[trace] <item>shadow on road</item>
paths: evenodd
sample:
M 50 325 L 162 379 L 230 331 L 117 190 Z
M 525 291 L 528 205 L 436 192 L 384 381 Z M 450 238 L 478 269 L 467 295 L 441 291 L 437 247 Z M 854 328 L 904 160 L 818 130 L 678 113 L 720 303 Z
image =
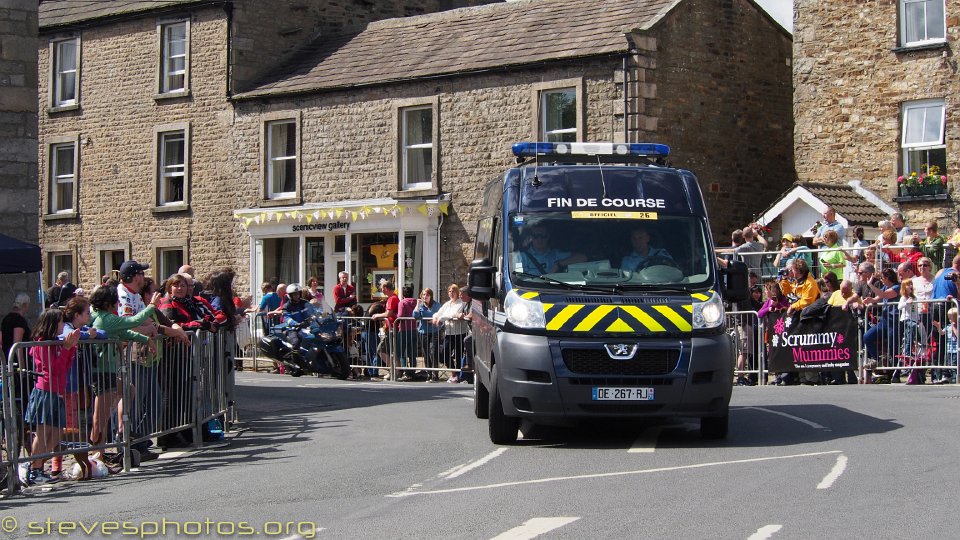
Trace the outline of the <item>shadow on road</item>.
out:
M 802 405 L 774 405 L 759 407 L 731 407 L 729 435 L 724 440 L 706 440 L 700 437 L 698 420 L 653 419 L 649 420 L 591 420 L 588 424 L 572 427 L 522 426 L 523 438 L 518 444 L 530 446 L 553 446 L 577 449 L 611 449 L 628 447 L 646 434 L 656 438 L 656 448 L 761 447 L 779 447 L 831 441 L 871 434 L 883 434 L 903 427 L 896 422 L 863 414 L 832 404 L 806 404 Z M 659 435 L 653 435 L 655 429 Z

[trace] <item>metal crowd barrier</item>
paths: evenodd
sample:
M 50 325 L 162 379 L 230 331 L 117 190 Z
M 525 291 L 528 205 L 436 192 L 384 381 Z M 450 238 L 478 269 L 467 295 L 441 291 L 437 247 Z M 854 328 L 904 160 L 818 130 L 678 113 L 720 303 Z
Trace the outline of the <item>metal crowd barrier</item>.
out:
M 893 382 L 956 384 L 960 370 L 957 360 L 957 350 L 960 340 L 956 326 L 950 331 L 948 312 L 951 308 L 960 310 L 957 299 L 941 300 L 916 300 L 918 314 L 915 320 L 901 320 L 896 300 L 885 304 L 872 304 L 858 311 L 860 351 L 858 378 L 860 382 L 876 382 L 877 377 L 889 378 Z M 770 321 L 759 320 L 755 311 L 734 311 L 726 313 L 728 331 L 733 339 L 736 353 L 735 373 L 739 381 L 745 378 L 758 384 L 766 384 L 768 376 L 767 358 L 769 341 Z
M 863 311 L 860 322 L 862 339 L 862 371 L 866 378 L 887 377 L 893 382 L 901 381 L 904 376 L 909 384 L 938 383 L 956 383 L 958 374 L 956 325 L 950 331 L 949 310 L 958 308 L 957 299 L 944 300 L 916 300 L 916 317 L 903 316 L 895 300 L 884 304 L 872 304 Z
M 344 346 L 356 375 L 376 377 L 385 372 L 385 377 L 391 380 L 440 379 L 440 373 L 459 378 L 472 376 L 472 343 L 468 337 L 470 332 L 456 335 L 446 333 L 443 325 L 435 326 L 428 320 L 422 321 L 412 317 L 398 317 L 389 328 L 385 327 L 384 320 L 367 317 L 338 316 L 344 328 Z M 255 318 L 256 326 L 253 336 L 267 335 L 270 331 L 271 324 L 262 313 Z
M 755 311 L 731 311 L 726 313 L 726 321 L 728 330 L 733 338 L 736 353 L 734 371 L 738 381 L 749 381 L 753 384 L 766 384 L 766 341 L 762 322 Z
M 57 456 L 73 455 L 85 461 L 89 454 L 111 450 L 123 454 L 123 471 L 131 470 L 131 446 L 156 437 L 192 429 L 194 448 L 203 447 L 202 424 L 222 417 L 225 431 L 235 416 L 233 350 L 236 341 L 232 332 L 188 332 L 189 346 L 159 335 L 146 344 L 113 340 L 84 340 L 79 343 L 73 360 L 50 360 L 64 350 L 60 341 L 28 342 L 15 343 L 0 368 L 3 427 L 6 444 L 3 459 L 8 472 L 8 487 L 11 494 L 18 489 L 19 467 L 24 464 Z M 66 379 L 62 395 L 58 383 Z M 38 380 L 47 392 L 37 388 Z

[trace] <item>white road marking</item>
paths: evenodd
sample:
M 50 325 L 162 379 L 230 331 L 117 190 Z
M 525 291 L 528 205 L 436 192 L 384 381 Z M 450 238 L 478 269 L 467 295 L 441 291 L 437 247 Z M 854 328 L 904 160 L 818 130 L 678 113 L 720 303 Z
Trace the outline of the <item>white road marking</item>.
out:
M 542 517 L 531 519 L 519 526 L 504 532 L 491 540 L 528 540 L 545 533 L 569 524 L 579 519 L 579 517 Z
M 848 460 L 847 456 L 841 454 L 838 458 L 833 468 L 823 479 L 817 486 L 817 489 L 829 489 L 844 471 L 847 465 Z
M 774 534 L 782 529 L 783 525 L 775 524 L 773 525 L 767 525 L 759 529 L 753 534 L 747 540 L 765 540 L 769 538 Z
M 322 527 L 315 527 L 313 531 L 310 534 L 310 536 L 305 537 L 300 534 L 297 534 L 282 538 L 279 540 L 300 540 L 306 538 L 314 538 L 316 532 L 324 531 L 326 529 Z
M 784 417 L 804 424 L 816 429 L 827 431 L 831 431 L 831 429 L 812 421 L 782 412 L 760 407 L 743 407 L 746 409 L 753 409 L 766 412 Z
M 525 485 L 530 485 L 562 481 L 625 476 L 694 469 L 726 465 L 744 464 L 778 460 L 794 459 L 842 453 L 840 450 L 809 453 L 744 459 L 719 462 L 711 462 L 688 465 L 639 470 L 590 474 L 561 477 L 551 477 L 531 480 L 507 482 L 485 485 L 416 492 L 410 491 L 389 494 L 385 497 L 401 497 L 415 495 L 423 495 L 482 490 Z
M 180 457 L 188 454 L 188 451 L 171 451 L 167 452 L 163 452 L 159 455 L 158 459 L 163 460 L 168 459 L 172 459 Z
M 645 430 L 636 440 L 628 451 L 628 453 L 655 453 L 657 443 L 663 427 L 656 426 Z
M 487 463 L 492 460 L 501 455 L 509 449 L 507 448 L 500 448 L 487 455 L 456 470 L 445 477 L 446 479 L 450 479 L 458 477 Z

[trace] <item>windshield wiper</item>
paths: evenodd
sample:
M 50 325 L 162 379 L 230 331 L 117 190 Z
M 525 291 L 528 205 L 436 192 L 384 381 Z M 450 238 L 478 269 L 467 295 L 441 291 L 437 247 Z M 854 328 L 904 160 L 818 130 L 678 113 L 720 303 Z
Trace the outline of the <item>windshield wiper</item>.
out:
M 513 272 L 513 276 L 518 276 L 524 278 L 532 278 L 539 279 L 550 284 L 560 286 L 569 290 L 576 290 L 594 292 L 608 292 L 611 290 L 605 287 L 589 286 L 579 284 L 569 283 L 552 278 L 545 275 L 538 275 L 522 272 Z
M 619 286 L 624 290 L 644 291 L 661 292 L 676 292 L 689 293 L 693 292 L 693 289 L 679 286 L 674 286 L 658 284 L 620 284 Z

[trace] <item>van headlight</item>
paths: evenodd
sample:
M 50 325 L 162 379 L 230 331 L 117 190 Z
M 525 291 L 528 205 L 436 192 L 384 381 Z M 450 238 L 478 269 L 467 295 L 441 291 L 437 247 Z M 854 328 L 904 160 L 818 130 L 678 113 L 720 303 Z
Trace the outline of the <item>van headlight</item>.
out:
M 543 329 L 545 326 L 545 317 L 542 303 L 537 300 L 529 300 L 522 297 L 512 290 L 506 294 L 504 301 L 504 308 L 508 321 L 519 328 L 530 329 Z
M 724 318 L 724 310 L 723 305 L 718 295 L 714 293 L 711 298 L 704 302 L 694 304 L 692 325 L 693 329 L 706 329 L 715 328 L 723 324 Z

